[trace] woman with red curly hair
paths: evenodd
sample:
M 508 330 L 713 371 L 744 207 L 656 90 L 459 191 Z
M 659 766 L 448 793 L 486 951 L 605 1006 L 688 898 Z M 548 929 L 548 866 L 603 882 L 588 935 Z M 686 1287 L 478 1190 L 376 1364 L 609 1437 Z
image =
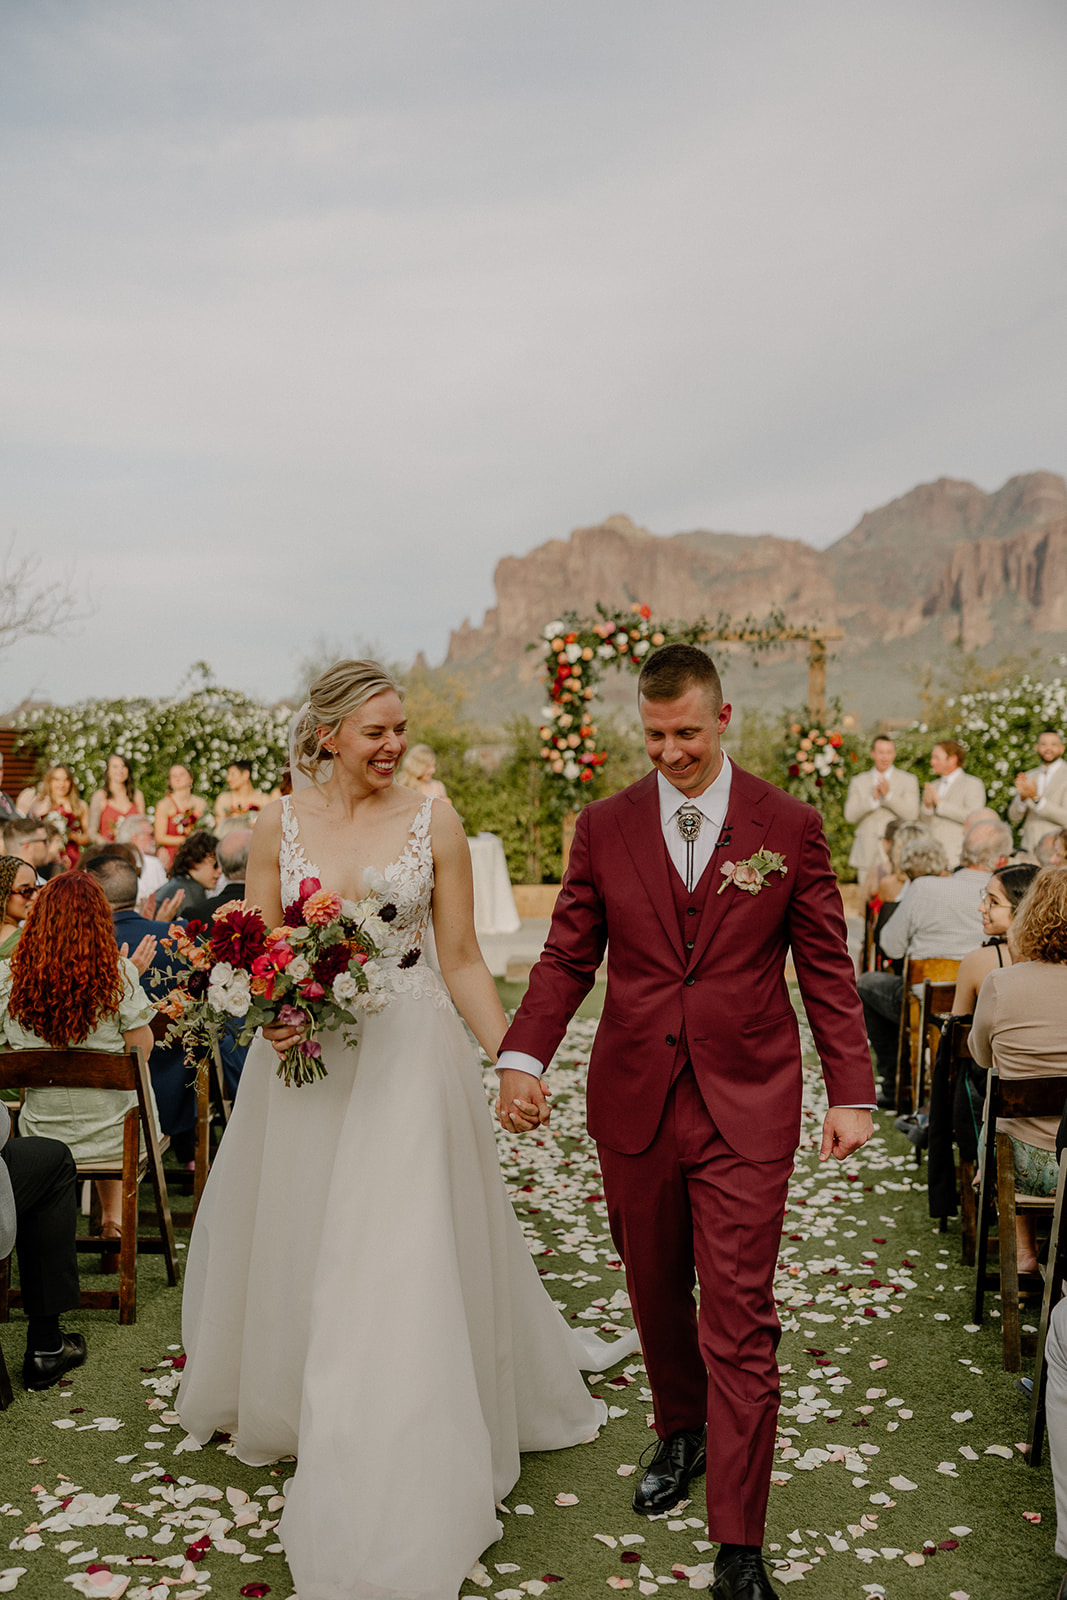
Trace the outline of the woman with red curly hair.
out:
M 109 905 L 94 878 L 76 869 L 52 880 L 40 890 L 10 960 L 0 963 L 0 1021 L 6 1046 L 13 1049 L 74 1048 L 116 1052 L 140 1047 L 147 1058 L 154 1042 L 149 1023 L 154 1013 L 133 963 L 118 952 Z M 136 1101 L 135 1091 L 69 1088 L 28 1089 L 20 1121 L 21 1132 L 61 1140 L 79 1162 L 120 1157 L 125 1114 Z M 108 1179 L 97 1183 L 105 1237 L 120 1237 L 121 1181 Z

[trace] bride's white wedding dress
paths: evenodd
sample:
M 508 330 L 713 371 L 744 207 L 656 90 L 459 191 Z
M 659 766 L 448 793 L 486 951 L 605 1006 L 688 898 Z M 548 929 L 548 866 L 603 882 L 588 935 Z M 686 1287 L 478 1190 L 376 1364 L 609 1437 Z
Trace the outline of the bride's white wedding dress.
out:
M 204 1192 L 190 1246 L 182 1308 L 187 1363 L 177 1403 L 184 1427 L 202 1443 L 218 1428 L 232 1432 L 240 1460 L 259 1466 L 289 1452 L 298 1457 L 279 1528 L 300 1600 L 453 1600 L 469 1567 L 501 1531 L 494 1507 L 519 1478 L 519 1450 L 557 1449 L 592 1438 L 604 1414 L 579 1374 L 580 1348 L 540 1282 L 503 1185 L 477 1057 L 439 975 L 421 959 L 408 969 L 398 965 L 427 932 L 433 876 L 429 799 L 416 816 L 401 856 L 386 869 L 397 908 L 385 957 L 392 993 L 386 1008 L 363 1019 L 360 1045 L 348 1048 L 336 1032 L 322 1035 L 326 1078 L 289 1089 L 276 1076 L 277 1056 L 261 1038 L 251 1046 L 232 1117 Z M 280 867 L 283 905 L 296 901 L 301 878 L 319 875 L 301 847 L 293 805 L 284 801 Z M 621 1343 L 600 1364 L 626 1353 Z

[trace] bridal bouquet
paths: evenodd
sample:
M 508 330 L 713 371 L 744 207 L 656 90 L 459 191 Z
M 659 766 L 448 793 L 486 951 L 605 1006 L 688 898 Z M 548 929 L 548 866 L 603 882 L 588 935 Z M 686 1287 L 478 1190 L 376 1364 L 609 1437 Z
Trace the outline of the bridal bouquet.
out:
M 344 900 L 313 877 L 301 881 L 298 900 L 286 909 L 283 926 L 268 930 L 259 908 L 235 900 L 220 907 L 208 923 L 173 924 L 163 942 L 183 970 L 178 984 L 158 1006 L 171 1023 L 164 1038 L 167 1043 L 182 1041 L 188 1059 L 205 1065 L 210 1057 L 214 1031 L 233 1017 L 244 1020 L 238 1042 L 247 1043 L 259 1027 L 275 1024 L 306 1027 L 306 1035 L 281 1057 L 277 1075 L 288 1085 L 299 1086 L 326 1075 L 317 1034 L 326 1029 L 355 1029 L 361 1013 L 381 1010 L 389 996 L 378 960 L 387 925 L 397 916 L 387 881 L 372 871 L 365 872 L 370 892 L 360 903 Z M 409 966 L 419 957 L 417 950 L 403 960 Z

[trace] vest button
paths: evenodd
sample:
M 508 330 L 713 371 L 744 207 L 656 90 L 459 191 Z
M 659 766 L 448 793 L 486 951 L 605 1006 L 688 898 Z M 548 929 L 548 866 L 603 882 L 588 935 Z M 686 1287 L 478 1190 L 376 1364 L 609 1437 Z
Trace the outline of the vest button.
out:
M 698 914 L 698 908 L 690 905 L 687 909 L 687 916 L 694 916 Z
M 694 975 L 689 975 L 684 978 L 684 984 L 687 986 L 693 986 L 697 980 Z
M 667 1045 L 672 1047 L 676 1045 L 677 1041 L 676 1036 L 672 1034 L 668 1034 L 665 1041 Z
M 693 950 L 695 947 L 695 940 L 687 940 L 685 947 L 689 950 Z

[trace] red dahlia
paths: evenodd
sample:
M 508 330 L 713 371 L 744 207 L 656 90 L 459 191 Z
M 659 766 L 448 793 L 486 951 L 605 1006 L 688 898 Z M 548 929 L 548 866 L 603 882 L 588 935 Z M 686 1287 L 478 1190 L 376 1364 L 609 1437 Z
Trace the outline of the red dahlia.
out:
M 237 968 L 249 969 L 253 961 L 265 952 L 266 929 L 262 918 L 257 911 L 234 910 L 226 917 L 215 922 L 212 926 L 209 942 L 210 952 L 216 961 L 226 962 Z

